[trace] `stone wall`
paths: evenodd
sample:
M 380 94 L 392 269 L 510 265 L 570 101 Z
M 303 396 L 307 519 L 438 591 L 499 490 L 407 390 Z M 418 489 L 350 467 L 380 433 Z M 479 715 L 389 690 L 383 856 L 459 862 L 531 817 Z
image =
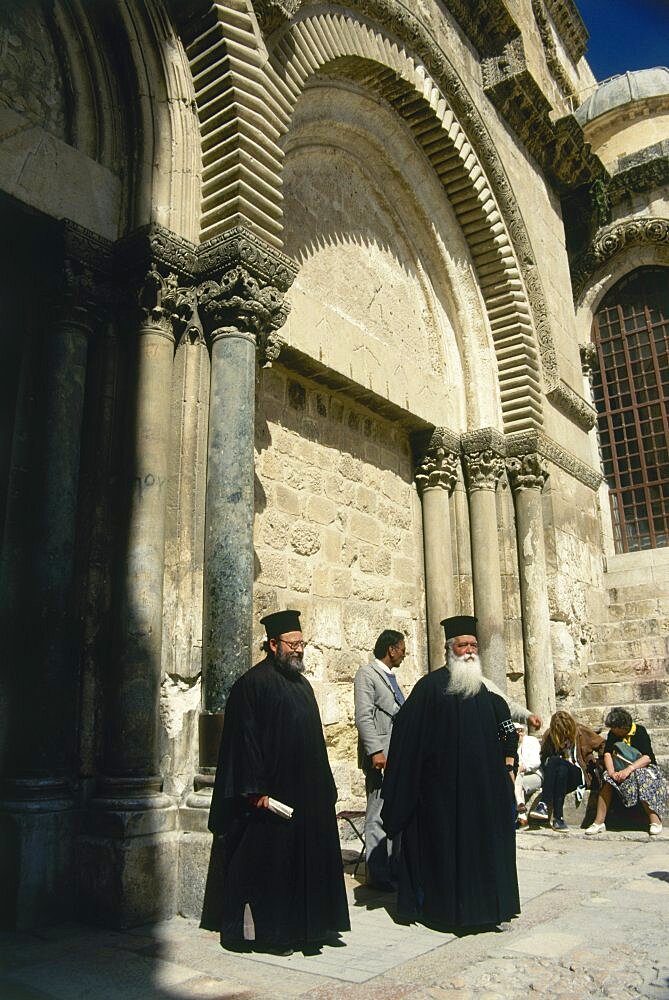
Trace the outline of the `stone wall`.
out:
M 353 724 L 353 678 L 358 666 L 369 659 L 376 637 L 385 626 L 405 631 L 409 653 L 400 676 L 406 689 L 427 669 L 420 505 L 413 482 L 413 464 L 407 432 L 339 395 L 277 367 L 263 372 L 259 386 L 256 422 L 256 484 L 254 626 L 259 658 L 263 634 L 257 620 L 266 612 L 287 606 L 301 610 L 304 633 L 310 643 L 305 654 L 307 674 L 315 689 L 321 712 L 329 752 L 342 801 L 364 794 L 356 764 L 356 733 Z

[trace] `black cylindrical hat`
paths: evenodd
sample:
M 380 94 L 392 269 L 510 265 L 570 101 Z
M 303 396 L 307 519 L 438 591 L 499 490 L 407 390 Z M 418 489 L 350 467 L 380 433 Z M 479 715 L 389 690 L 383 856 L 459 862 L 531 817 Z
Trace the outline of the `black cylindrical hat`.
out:
M 300 612 L 296 610 L 284 610 L 268 614 L 259 620 L 265 626 L 266 632 L 268 638 L 276 638 L 283 634 L 296 631 L 301 631 L 300 619 Z
M 462 615 L 444 619 L 439 623 L 444 627 L 445 633 L 446 640 L 465 635 L 477 636 L 477 617 Z

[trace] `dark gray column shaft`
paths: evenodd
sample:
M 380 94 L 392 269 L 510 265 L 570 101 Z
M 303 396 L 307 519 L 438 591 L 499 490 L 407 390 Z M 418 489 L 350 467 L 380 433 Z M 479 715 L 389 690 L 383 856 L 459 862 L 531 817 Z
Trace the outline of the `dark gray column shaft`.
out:
M 205 535 L 204 572 L 203 656 L 204 663 L 203 711 L 213 713 L 222 712 L 232 683 L 251 665 L 253 570 L 255 358 L 255 335 L 228 328 L 218 328 L 212 335 Z

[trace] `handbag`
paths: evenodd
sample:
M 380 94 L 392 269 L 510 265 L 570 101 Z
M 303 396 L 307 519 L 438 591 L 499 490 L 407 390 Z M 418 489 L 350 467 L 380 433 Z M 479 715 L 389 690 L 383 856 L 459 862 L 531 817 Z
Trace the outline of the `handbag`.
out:
M 614 768 L 616 772 L 623 770 L 640 758 L 642 755 L 639 750 L 623 741 L 619 741 L 614 744 L 612 758 L 613 758 Z

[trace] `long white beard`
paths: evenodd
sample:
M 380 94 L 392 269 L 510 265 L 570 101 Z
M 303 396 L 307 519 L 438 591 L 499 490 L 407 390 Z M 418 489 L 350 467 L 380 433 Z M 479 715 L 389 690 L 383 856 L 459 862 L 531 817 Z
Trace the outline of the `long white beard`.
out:
M 447 665 L 450 672 L 450 677 L 447 690 L 449 694 L 459 695 L 465 698 L 472 697 L 479 692 L 483 679 L 481 663 L 478 654 L 468 653 L 458 657 L 449 649 L 447 660 Z

